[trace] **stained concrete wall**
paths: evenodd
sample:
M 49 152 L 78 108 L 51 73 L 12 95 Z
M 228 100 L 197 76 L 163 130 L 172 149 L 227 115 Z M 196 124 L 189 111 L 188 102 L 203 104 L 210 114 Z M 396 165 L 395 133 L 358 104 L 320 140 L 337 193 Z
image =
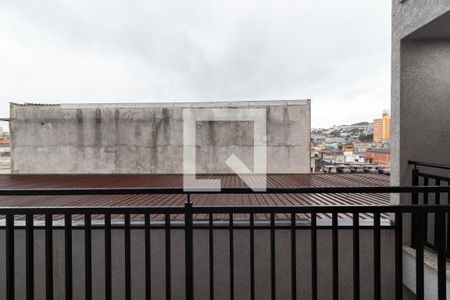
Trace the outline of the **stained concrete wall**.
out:
M 250 299 L 250 254 L 248 229 L 235 229 L 234 234 L 234 257 L 235 299 Z M 270 299 L 270 230 L 257 229 L 255 233 L 255 285 L 256 299 Z M 214 232 L 214 279 L 215 299 L 229 299 L 229 230 L 217 229 Z M 209 265 L 208 230 L 194 230 L 194 299 L 209 299 Z M 290 230 L 276 230 L 276 299 L 291 299 Z M 309 230 L 298 230 L 296 235 L 297 277 L 297 299 L 311 299 L 311 238 Z M 332 299 L 332 276 L 331 229 L 320 229 L 317 236 L 318 246 L 318 299 Z M 165 299 L 165 230 L 155 229 L 151 231 L 151 251 L 152 299 Z M 339 287 L 340 299 L 352 299 L 353 288 L 352 265 L 353 258 L 352 245 L 352 230 L 342 229 L 339 233 Z M 144 230 L 133 229 L 131 233 L 131 269 L 132 299 L 144 299 L 145 292 L 144 251 Z M 389 229 L 381 232 L 381 299 L 394 299 L 394 231 Z M 172 299 L 184 299 L 184 230 L 171 229 L 171 259 Z M 360 269 L 361 299 L 373 299 L 373 230 L 360 230 Z M 112 277 L 113 299 L 124 299 L 124 230 L 114 229 L 112 233 Z M 104 299 L 104 232 L 100 230 L 92 230 L 93 299 Z M 84 230 L 74 230 L 73 235 L 73 287 L 74 299 L 84 299 Z M 64 230 L 54 230 L 54 287 L 55 299 L 64 299 Z M 36 299 L 45 299 L 45 258 L 44 230 L 35 230 L 35 283 Z M 16 299 L 25 299 L 25 231 L 18 228 L 15 232 Z M 0 245 L 0 260 L 5 261 L 5 246 L 3 241 Z M 0 268 L 0 283 L 5 281 L 5 268 Z M 5 289 L 0 289 L 0 299 L 5 299 Z M 0 240 L 4 241 L 4 230 L 0 230 Z
M 299 101 L 271 101 L 208 103 L 165 103 L 143 104 L 90 104 L 45 106 L 39 105 L 11 105 L 12 172 L 18 174 L 45 173 L 69 173 L 73 174 L 96 173 L 183 173 L 183 109 L 229 108 L 233 109 L 258 108 L 266 109 L 267 141 L 267 172 L 272 173 L 310 173 L 310 100 Z M 197 149 L 197 173 L 229 173 L 233 171 L 225 164 L 225 160 L 234 152 L 252 171 L 253 167 L 253 122 L 245 121 L 227 122 L 203 121 L 197 123 L 196 135 Z

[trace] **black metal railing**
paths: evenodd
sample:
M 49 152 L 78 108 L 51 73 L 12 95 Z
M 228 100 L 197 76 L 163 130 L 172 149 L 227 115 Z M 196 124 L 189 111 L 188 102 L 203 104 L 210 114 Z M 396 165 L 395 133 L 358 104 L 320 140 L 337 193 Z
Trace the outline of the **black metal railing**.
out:
M 249 230 L 249 263 L 250 299 L 256 299 L 255 283 L 256 273 L 255 248 L 255 232 L 262 229 L 270 231 L 268 248 L 270 253 L 269 271 L 271 299 L 276 299 L 277 292 L 276 238 L 281 229 L 290 231 L 290 294 L 292 299 L 298 299 L 298 275 L 297 264 L 299 260 L 297 249 L 297 231 L 306 230 L 310 232 L 310 244 L 311 260 L 301 262 L 310 265 L 311 299 L 319 299 L 318 282 L 321 276 L 318 266 L 318 231 L 331 229 L 331 243 L 320 247 L 331 247 L 332 297 L 338 300 L 340 293 L 340 270 L 352 268 L 353 299 L 361 299 L 360 254 L 360 234 L 362 229 L 372 231 L 373 247 L 373 299 L 381 299 L 382 270 L 381 247 L 393 247 L 395 254 L 395 299 L 402 299 L 403 281 L 403 227 L 405 216 L 413 214 L 416 220 L 415 228 L 419 233 L 426 230 L 425 217 L 430 214 L 435 216 L 438 264 L 436 288 L 440 299 L 446 299 L 446 218 L 450 212 L 450 205 L 366 206 L 218 206 L 194 206 L 190 201 L 193 194 L 217 193 L 238 194 L 301 194 L 396 193 L 450 193 L 450 187 L 417 186 L 412 187 L 270 188 L 264 192 L 254 192 L 246 188 L 225 188 L 218 192 L 186 192 L 179 188 L 159 189 L 144 188 L 114 189 L 40 189 L 0 190 L 0 196 L 17 195 L 27 196 L 46 195 L 186 194 L 186 204 L 182 207 L 0 207 L 0 217 L 4 216 L 5 244 L 6 299 L 15 299 L 15 281 L 17 273 L 15 258 L 15 237 L 17 230 L 25 230 L 25 286 L 27 299 L 35 299 L 35 249 L 34 237 L 36 230 L 45 230 L 45 299 L 54 299 L 54 231 L 61 228 L 64 233 L 64 286 L 66 299 L 72 299 L 74 291 L 73 278 L 74 267 L 73 254 L 73 232 L 80 229 L 84 231 L 84 291 L 86 299 L 93 299 L 92 252 L 92 230 L 102 230 L 104 237 L 104 290 L 106 299 L 111 299 L 113 286 L 112 279 L 112 230 L 123 231 L 123 250 L 119 253 L 124 258 L 124 294 L 118 298 L 132 299 L 131 230 L 144 232 L 145 245 L 143 257 L 145 268 L 145 300 L 152 297 L 151 246 L 151 229 L 158 228 L 164 230 L 165 270 L 161 276 L 165 277 L 165 299 L 172 299 L 172 230 L 184 230 L 185 299 L 194 299 L 194 230 L 208 230 L 208 239 L 209 295 L 212 300 L 215 294 L 215 272 L 214 268 L 215 250 L 213 243 L 216 230 L 228 230 L 228 275 L 230 300 L 235 296 L 235 230 Z M 415 241 L 416 255 L 416 277 L 417 299 L 424 299 L 424 234 L 418 234 Z M 344 229 L 352 230 L 353 267 L 340 264 L 339 240 Z M 393 245 L 381 245 L 381 232 L 385 230 L 393 230 L 395 237 Z M 369 224 L 361 224 L 360 219 L 361 214 L 371 214 L 373 221 Z M 340 221 L 343 214 L 352 216 L 350 224 Z M 319 216 L 329 216 L 332 221 L 319 224 Z M 208 215 L 207 222 L 201 222 L 194 218 L 199 215 Z M 131 216 L 140 215 L 143 221 L 131 223 Z M 83 222 L 73 222 L 74 216 L 83 215 Z M 54 218 L 62 215 L 64 222 L 55 223 Z M 25 223 L 16 221 L 19 216 L 25 216 Z M 387 222 L 386 214 L 391 214 L 395 219 Z M 102 222 L 93 222 L 99 215 Z
M 413 186 L 450 186 L 450 171 L 450 165 L 438 164 L 414 161 L 408 161 L 408 164 L 413 165 L 412 176 L 411 181 Z M 438 205 L 441 204 L 450 204 L 450 193 L 433 193 L 426 192 L 422 193 L 412 193 L 411 203 L 414 205 L 421 204 L 425 205 L 434 204 Z M 424 236 L 426 246 L 434 250 L 437 249 L 439 241 L 439 232 L 436 228 L 440 226 L 438 219 L 425 215 L 423 222 L 427 225 L 422 233 Z M 413 248 L 415 247 L 416 239 L 419 235 L 419 229 L 414 226 L 416 219 L 415 215 L 412 219 L 411 243 Z M 447 222 L 447 235 L 446 256 L 450 259 L 450 222 Z M 440 174 L 431 174 L 436 172 L 436 170 L 441 170 Z M 426 170 L 420 170 L 419 167 L 424 167 Z M 450 220 L 450 213 L 446 218 Z

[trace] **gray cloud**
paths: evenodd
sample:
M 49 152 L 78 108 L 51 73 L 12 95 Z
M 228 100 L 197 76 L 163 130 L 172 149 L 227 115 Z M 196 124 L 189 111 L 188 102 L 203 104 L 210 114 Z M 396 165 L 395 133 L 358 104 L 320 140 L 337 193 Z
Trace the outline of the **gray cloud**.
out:
M 41 1 L 1 1 L 0 7 L 0 116 L 8 116 L 8 101 L 48 102 L 114 102 L 252 99 L 295 99 L 312 98 L 313 126 L 325 126 L 371 119 L 389 107 L 390 89 L 390 5 L 387 1 L 371 0 L 267 1 L 198 1 L 66 1 L 45 0 Z

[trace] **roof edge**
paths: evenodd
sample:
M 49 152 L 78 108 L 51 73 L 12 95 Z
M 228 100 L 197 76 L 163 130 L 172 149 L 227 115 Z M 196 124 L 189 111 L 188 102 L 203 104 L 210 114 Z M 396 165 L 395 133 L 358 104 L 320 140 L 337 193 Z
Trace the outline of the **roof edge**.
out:
M 22 102 L 24 103 L 12 102 L 10 102 L 10 106 L 60 106 L 60 104 L 42 103 Z
M 118 103 L 66 103 L 60 104 L 60 107 L 64 109 L 80 109 L 85 108 L 89 109 L 104 108 L 134 108 L 157 107 L 175 107 L 198 108 L 230 107 L 242 107 L 265 106 L 271 105 L 276 106 L 288 105 L 289 106 L 305 106 L 310 105 L 310 99 L 306 99 L 304 100 L 256 100 L 248 101 L 244 100 L 230 101 L 214 101 L 180 102 L 150 102 Z

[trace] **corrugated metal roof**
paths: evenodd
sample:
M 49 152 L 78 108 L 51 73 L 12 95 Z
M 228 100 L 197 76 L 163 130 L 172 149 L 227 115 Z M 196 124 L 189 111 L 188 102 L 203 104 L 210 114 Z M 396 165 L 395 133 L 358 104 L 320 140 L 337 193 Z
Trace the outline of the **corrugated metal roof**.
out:
M 100 188 L 135 187 L 182 187 L 182 175 L 0 175 L 0 188 L 83 188 L 96 187 Z M 210 194 L 208 195 L 193 195 L 191 199 L 194 205 L 204 206 L 227 205 L 237 206 L 248 205 L 361 205 L 389 205 L 389 194 L 282 194 L 216 195 Z M 112 195 L 78 196 L 6 196 L 0 197 L 0 206 L 74 206 L 78 207 L 89 206 L 183 206 L 186 200 L 184 195 Z M 281 174 L 279 175 L 268 175 L 267 180 L 268 187 L 328 187 L 389 186 L 389 176 L 374 174 Z M 212 175 L 203 177 L 214 178 L 220 178 L 223 187 L 242 187 L 246 185 L 235 175 Z M 207 216 L 197 215 L 196 220 L 207 220 Z M 360 219 L 371 219 L 370 215 L 362 214 Z M 288 216 L 279 215 L 276 219 L 288 219 Z M 134 216 L 132 220 L 140 220 L 143 216 Z M 309 219 L 309 215 L 299 216 L 300 219 Z M 340 218 L 351 218 L 351 215 L 340 215 Z M 184 220 L 182 216 L 174 216 L 174 219 Z M 237 216 L 237 219 L 245 219 L 249 216 Z M 329 218 L 329 215 L 320 215 L 319 218 Z M 227 219 L 227 216 L 216 216 L 221 219 Z M 256 216 L 260 219 L 266 219 L 267 216 Z M 154 221 L 162 216 L 153 216 Z M 82 219 L 82 215 L 74 218 Z

